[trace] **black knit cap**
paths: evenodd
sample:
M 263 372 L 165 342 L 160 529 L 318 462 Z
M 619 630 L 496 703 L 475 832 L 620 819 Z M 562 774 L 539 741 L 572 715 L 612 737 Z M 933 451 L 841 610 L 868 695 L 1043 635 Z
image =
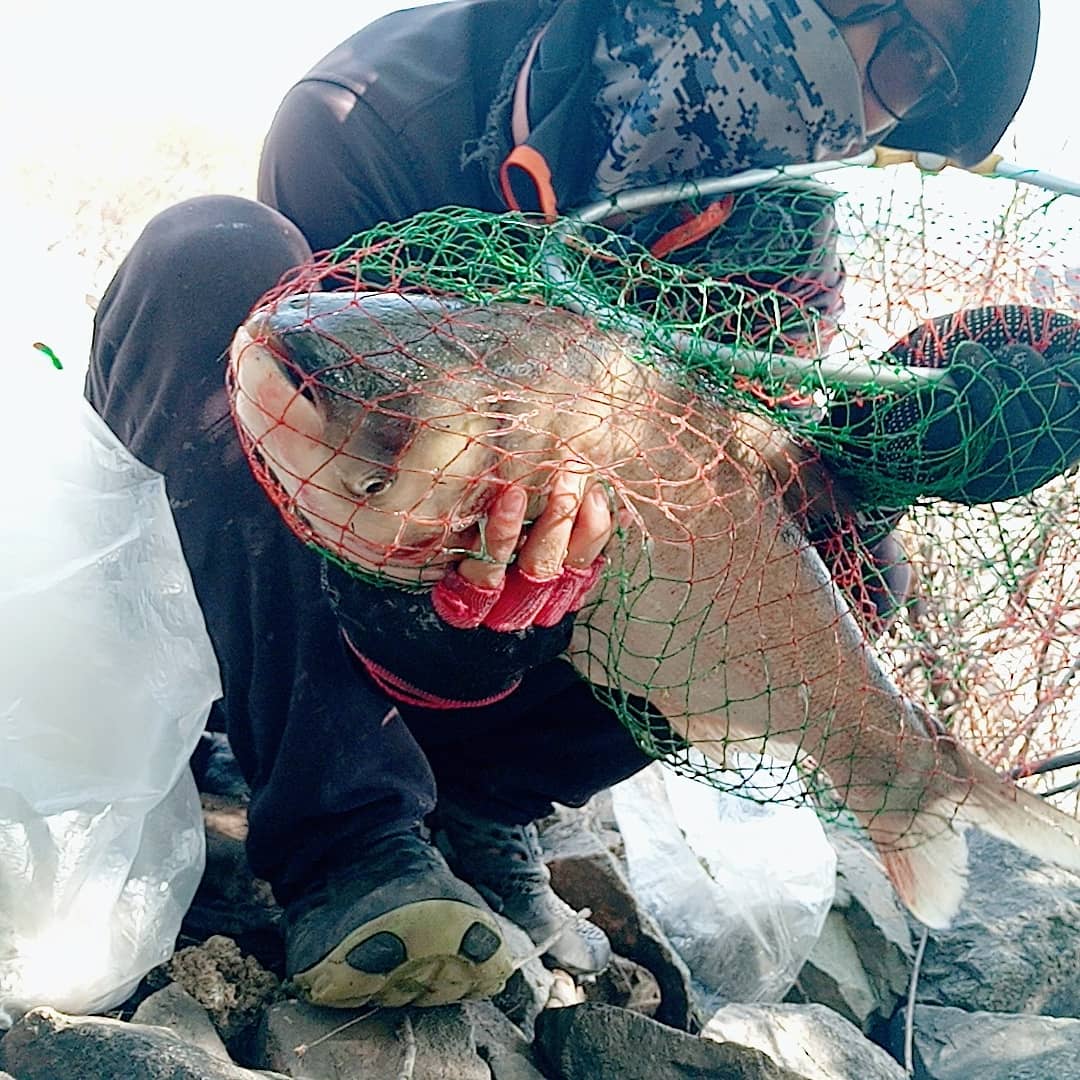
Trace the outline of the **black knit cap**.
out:
M 957 69 L 959 96 L 956 106 L 945 113 L 899 124 L 885 136 L 884 143 L 896 149 L 928 151 L 944 155 L 964 166 L 975 165 L 992 152 L 1018 109 L 1029 85 L 1034 65 L 1040 18 L 1039 0 L 984 0 L 975 10 L 967 38 L 968 49 Z

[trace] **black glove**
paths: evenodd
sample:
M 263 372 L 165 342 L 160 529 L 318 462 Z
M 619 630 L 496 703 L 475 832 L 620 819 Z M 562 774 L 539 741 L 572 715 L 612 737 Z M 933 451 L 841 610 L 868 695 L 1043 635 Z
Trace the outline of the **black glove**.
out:
M 505 633 L 482 627 L 466 630 L 452 628 L 435 613 L 429 592 L 414 592 L 362 582 L 328 560 L 323 565 L 323 584 L 348 643 L 359 662 L 383 689 L 399 700 L 424 707 L 446 708 L 448 703 L 474 705 L 498 699 L 516 688 L 524 673 L 565 653 L 573 631 L 574 615 L 570 613 L 552 628 L 537 627 Z
M 915 366 L 948 367 L 947 374 L 928 388 L 871 400 L 849 400 L 832 408 L 822 446 L 825 462 L 856 489 L 858 504 L 896 506 L 920 496 L 933 496 L 968 505 L 1017 497 L 1030 492 L 1080 462 L 1080 323 L 1062 314 L 1035 308 L 1007 306 L 967 311 L 928 323 L 892 349 L 885 358 Z

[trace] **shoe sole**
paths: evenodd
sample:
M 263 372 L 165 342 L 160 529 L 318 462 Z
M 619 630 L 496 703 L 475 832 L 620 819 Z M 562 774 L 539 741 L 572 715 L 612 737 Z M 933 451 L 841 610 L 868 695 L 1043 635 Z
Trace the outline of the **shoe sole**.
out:
M 513 959 L 495 919 L 476 906 L 446 898 L 414 902 L 393 910 L 349 933 L 329 954 L 313 966 L 292 976 L 294 982 L 312 1004 L 336 1007 L 355 1007 L 367 1004 L 390 1006 L 447 1004 L 469 998 L 492 997 L 503 988 L 513 969 Z

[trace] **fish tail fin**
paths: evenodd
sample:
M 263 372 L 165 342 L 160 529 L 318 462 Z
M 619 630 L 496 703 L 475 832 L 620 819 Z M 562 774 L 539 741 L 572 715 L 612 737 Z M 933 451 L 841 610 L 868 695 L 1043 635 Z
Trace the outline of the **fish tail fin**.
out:
M 962 904 L 967 884 L 967 843 L 963 833 L 971 824 L 1045 861 L 1080 874 L 1080 822 L 1034 794 L 1007 781 L 969 752 L 953 743 L 949 756 L 956 794 L 940 795 L 915 811 L 884 810 L 866 825 L 899 897 L 918 919 L 934 929 L 948 926 Z

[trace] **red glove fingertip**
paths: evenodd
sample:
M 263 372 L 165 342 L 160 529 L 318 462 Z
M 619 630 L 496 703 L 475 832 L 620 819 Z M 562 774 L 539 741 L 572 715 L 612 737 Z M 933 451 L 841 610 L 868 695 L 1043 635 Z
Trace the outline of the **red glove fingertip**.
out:
M 599 578 L 607 559 L 601 554 L 587 567 L 581 568 L 565 566 L 545 606 L 535 618 L 534 625 L 545 627 L 550 627 L 555 625 L 570 612 L 576 612 L 584 603 L 586 597 Z
M 498 587 L 486 587 L 477 585 L 462 576 L 452 565 L 444 576 L 435 586 L 431 595 L 432 605 L 437 615 L 450 626 L 459 629 L 473 629 L 481 626 L 498 601 L 503 590 Z
M 525 629 L 535 624 L 538 614 L 545 608 L 552 593 L 558 587 L 561 577 L 539 579 L 513 567 L 507 574 L 501 594 L 482 624 L 490 629 L 503 632 Z

